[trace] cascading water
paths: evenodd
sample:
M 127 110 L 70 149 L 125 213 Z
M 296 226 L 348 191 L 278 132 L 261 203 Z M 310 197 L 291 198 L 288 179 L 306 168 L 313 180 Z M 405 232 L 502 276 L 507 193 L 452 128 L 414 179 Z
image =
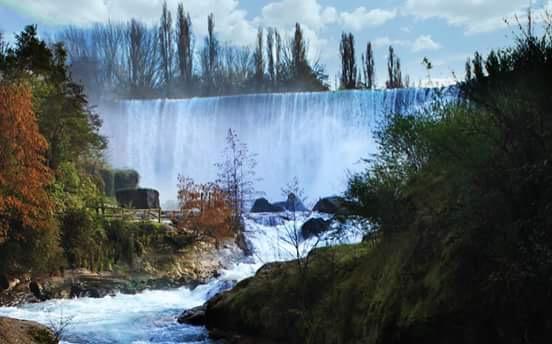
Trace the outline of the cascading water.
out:
M 110 138 L 109 159 L 114 166 L 136 168 L 142 176 L 142 185 L 159 189 L 164 200 L 175 199 L 178 173 L 202 181 L 211 181 L 217 174 L 213 164 L 220 157 L 227 129 L 233 128 L 257 156 L 258 165 L 257 174 L 264 179 L 255 186 L 273 199 L 281 197 L 279 189 L 293 177 L 298 178 L 310 199 L 343 191 L 347 170 L 355 170 L 355 163 L 374 152 L 371 131 L 379 117 L 386 113 L 410 111 L 429 103 L 436 91 L 421 88 L 389 91 L 354 91 L 330 93 L 275 94 L 183 100 L 129 101 L 101 105 L 99 110 L 104 120 L 103 133 Z M 176 317 L 182 310 L 200 305 L 230 281 L 240 280 L 252 275 L 263 263 L 292 259 L 296 250 L 283 238 L 291 223 L 266 214 L 246 217 L 246 236 L 253 249 L 253 256 L 235 263 L 217 279 L 193 289 L 186 288 L 164 291 L 149 291 L 136 295 L 120 295 L 94 299 L 53 300 L 37 304 L 0 308 L 0 316 L 38 321 L 47 325 L 56 324 L 60 319 L 71 319 L 64 337 L 65 343 L 91 344 L 164 343 L 212 343 L 204 328 L 176 324 Z M 325 245 L 338 241 L 355 242 L 361 240 L 360 232 L 352 230 L 349 235 L 334 239 L 329 235 L 320 242 Z M 306 253 L 312 244 L 312 240 L 305 240 L 300 251 Z M 301 215 L 296 226 L 300 226 L 308 218 Z
M 299 214 L 295 223 L 279 217 L 277 221 L 273 221 L 274 214 L 249 215 L 245 220 L 246 228 L 246 236 L 253 249 L 253 255 L 235 263 L 229 269 L 222 271 L 220 277 L 207 284 L 199 286 L 192 290 L 185 287 L 173 290 L 153 290 L 134 295 L 123 295 L 109 296 L 99 299 L 85 298 L 65 300 L 53 300 L 36 304 L 29 304 L 18 307 L 0 307 L 0 316 L 36 321 L 55 328 L 65 321 L 70 324 L 64 333 L 62 344 L 146 344 L 161 343 L 165 344 L 188 343 L 214 343 L 209 337 L 205 328 L 178 324 L 175 319 L 183 310 L 201 305 L 224 287 L 228 285 L 227 281 L 238 281 L 253 275 L 261 265 L 268 262 L 294 259 L 295 249 L 285 238 L 286 232 L 295 226 L 299 226 L 309 218 L 304 214 Z M 350 228 L 337 239 L 329 233 L 324 240 L 319 241 L 323 245 L 329 245 L 338 242 L 358 242 L 361 238 L 361 231 Z M 315 238 L 302 242 L 300 251 L 304 253 L 314 246 Z M 311 216 L 321 216 L 319 213 Z
M 242 142 L 246 143 L 258 162 L 257 176 L 262 179 L 255 186 L 271 199 L 281 198 L 280 189 L 296 176 L 309 200 L 342 192 L 344 188 L 348 171 L 355 171 L 361 167 L 360 160 L 375 152 L 371 133 L 376 122 L 383 114 L 411 110 L 428 103 L 436 93 L 434 89 L 402 89 L 398 90 L 354 91 L 314 93 L 267 94 L 180 100 L 134 100 L 103 104 L 98 108 L 103 120 L 103 134 L 109 138 L 109 161 L 116 167 L 137 169 L 141 175 L 141 186 L 159 189 L 162 202 L 176 199 L 177 176 L 181 174 L 200 182 L 212 181 L 217 177 L 214 163 L 221 160 L 228 128 L 235 129 Z

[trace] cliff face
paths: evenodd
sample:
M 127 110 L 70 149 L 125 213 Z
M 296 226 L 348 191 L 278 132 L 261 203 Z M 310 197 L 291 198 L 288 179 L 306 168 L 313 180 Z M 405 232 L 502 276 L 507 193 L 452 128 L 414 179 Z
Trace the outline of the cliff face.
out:
M 0 343 L 5 344 L 56 344 L 58 341 L 51 330 L 44 326 L 34 322 L 12 319 L 10 318 L 0 317 Z
M 491 342 L 512 343 L 541 343 L 552 330 L 552 323 L 538 304 L 548 304 L 552 299 L 528 295 L 526 290 L 514 294 L 506 293 L 501 286 L 493 284 L 493 267 L 488 258 L 488 253 L 472 234 L 461 231 L 433 232 L 412 229 L 360 244 L 314 250 L 307 261 L 269 264 L 260 269 L 255 276 L 240 283 L 232 290 L 209 301 L 206 310 L 207 327 L 214 333 L 242 334 L 288 343 L 475 343 Z

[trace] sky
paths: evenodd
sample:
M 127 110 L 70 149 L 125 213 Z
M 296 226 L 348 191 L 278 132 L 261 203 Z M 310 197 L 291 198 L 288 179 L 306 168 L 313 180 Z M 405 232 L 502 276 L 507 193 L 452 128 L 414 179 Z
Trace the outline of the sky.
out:
M 167 0 L 169 8 L 175 12 L 178 3 L 182 2 L 186 11 L 190 12 L 196 37 L 203 37 L 207 31 L 206 18 L 209 13 L 214 12 L 219 39 L 239 45 L 253 45 L 258 27 L 275 27 L 289 36 L 296 22 L 301 23 L 309 43 L 310 59 L 318 59 L 326 68 L 332 87 L 339 72 L 339 42 L 342 31 L 354 33 L 360 63 L 360 55 L 369 40 L 374 44 L 377 82 L 380 86 L 385 82 L 387 47 L 392 44 L 401 60 L 404 74 L 409 74 L 411 80 L 416 84 L 427 79 L 427 73 L 420 61 L 427 56 L 434 66 L 430 76 L 435 84 L 463 78 L 465 62 L 476 50 L 484 54 L 491 49 L 506 47 L 511 43 L 515 34 L 515 17 L 525 20 L 528 7 L 532 4 L 535 21 L 541 21 L 548 9 L 552 10 L 552 0 L 380 0 L 376 1 L 360 0 Z M 42 34 L 52 35 L 66 25 L 87 26 L 98 22 L 115 21 L 126 21 L 134 17 L 150 24 L 158 23 L 163 0 L 0 0 L 0 29 L 9 37 L 20 30 L 27 24 L 37 24 Z

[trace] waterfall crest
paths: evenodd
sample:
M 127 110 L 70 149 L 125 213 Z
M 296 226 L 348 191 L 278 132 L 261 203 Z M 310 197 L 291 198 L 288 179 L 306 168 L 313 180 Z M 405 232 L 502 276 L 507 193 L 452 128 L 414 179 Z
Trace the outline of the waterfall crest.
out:
M 281 198 L 281 188 L 293 178 L 297 177 L 311 203 L 318 198 L 342 192 L 345 186 L 348 171 L 356 171 L 362 167 L 360 160 L 375 152 L 372 131 L 376 123 L 384 114 L 408 111 L 419 107 L 431 101 L 436 93 L 434 89 L 402 89 L 397 90 L 353 91 L 315 93 L 264 94 L 179 100 L 132 100 L 101 104 L 99 108 L 103 121 L 102 133 L 109 138 L 108 160 L 115 167 L 136 169 L 141 174 L 141 186 L 156 188 L 160 191 L 162 202 L 176 199 L 177 176 L 181 174 L 200 182 L 213 181 L 217 173 L 214 163 L 221 160 L 227 131 L 230 127 L 236 131 L 242 142 L 246 143 L 258 162 L 257 176 L 261 178 L 256 187 L 270 199 Z

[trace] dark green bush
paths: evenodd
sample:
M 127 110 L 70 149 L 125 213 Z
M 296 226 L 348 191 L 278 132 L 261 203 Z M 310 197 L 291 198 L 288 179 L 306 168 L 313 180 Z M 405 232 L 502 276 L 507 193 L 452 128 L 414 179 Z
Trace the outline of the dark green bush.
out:
M 114 192 L 125 189 L 136 189 L 139 184 L 139 175 L 137 171 L 133 170 L 114 170 Z

